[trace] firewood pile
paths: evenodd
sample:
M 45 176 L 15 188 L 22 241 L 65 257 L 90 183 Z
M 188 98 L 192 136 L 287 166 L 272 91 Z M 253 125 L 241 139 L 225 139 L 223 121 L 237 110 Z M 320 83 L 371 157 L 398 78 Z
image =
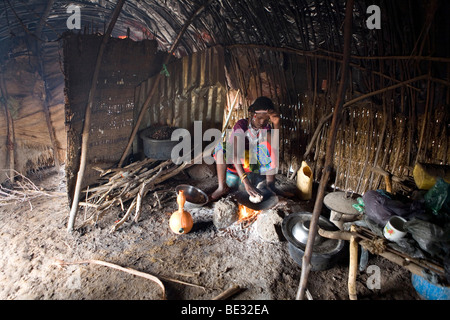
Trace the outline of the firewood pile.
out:
M 141 161 L 135 162 L 123 168 L 118 168 L 106 170 L 99 168 L 93 168 L 100 172 L 100 176 L 105 182 L 98 185 L 92 188 L 86 188 L 82 197 L 85 201 L 79 203 L 79 206 L 94 208 L 93 213 L 81 224 L 84 226 L 94 224 L 98 221 L 107 213 L 110 208 L 120 205 L 123 211 L 125 211 L 124 203 L 131 201 L 131 202 L 124 216 L 112 226 L 111 232 L 116 231 L 125 221 L 129 219 L 134 211 L 133 221 L 137 222 L 140 216 L 142 204 L 142 200 L 147 194 L 155 189 L 157 185 L 162 183 L 192 165 L 187 162 L 177 165 L 170 160 L 163 161 L 150 159 L 146 159 Z

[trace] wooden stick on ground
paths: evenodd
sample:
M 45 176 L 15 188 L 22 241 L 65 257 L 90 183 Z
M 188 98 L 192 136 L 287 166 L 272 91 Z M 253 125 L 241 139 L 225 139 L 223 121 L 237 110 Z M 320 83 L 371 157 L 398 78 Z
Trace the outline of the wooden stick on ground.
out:
M 118 221 L 118 222 L 113 225 L 110 231 L 110 233 L 114 232 L 115 231 L 128 219 L 131 214 L 132 210 L 136 207 L 136 199 L 138 198 L 135 198 L 128 209 L 126 213 L 122 218 L 122 219 Z
M 134 220 L 137 223 L 139 220 L 141 214 L 142 204 L 142 199 L 145 197 L 146 193 L 145 189 L 146 183 L 142 183 L 141 187 L 137 196 L 137 201 Z
M 244 290 L 238 285 L 233 285 L 233 286 L 227 289 L 212 299 L 213 300 L 224 300 L 234 295 L 242 290 Z
M 54 264 L 60 266 L 72 265 L 87 264 L 93 264 L 100 265 L 115 269 L 134 275 L 150 280 L 158 284 L 162 290 L 163 301 L 165 299 L 165 288 L 163 283 L 156 277 L 150 274 L 145 273 L 129 268 L 125 268 L 115 264 L 99 260 L 87 260 L 72 262 L 67 262 L 60 260 L 56 259 Z

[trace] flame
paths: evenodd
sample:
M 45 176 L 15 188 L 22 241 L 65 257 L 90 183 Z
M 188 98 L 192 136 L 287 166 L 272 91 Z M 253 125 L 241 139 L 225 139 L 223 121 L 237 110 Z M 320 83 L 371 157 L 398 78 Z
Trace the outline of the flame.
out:
M 262 210 L 254 210 L 247 207 L 243 205 L 239 204 L 238 206 L 239 210 L 238 215 L 239 217 L 238 222 L 241 223 L 245 221 L 249 221 L 254 220 L 261 211 Z

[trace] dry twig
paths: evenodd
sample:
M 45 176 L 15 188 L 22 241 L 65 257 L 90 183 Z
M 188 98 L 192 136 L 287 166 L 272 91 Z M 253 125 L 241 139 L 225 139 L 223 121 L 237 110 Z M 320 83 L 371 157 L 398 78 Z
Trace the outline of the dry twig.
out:
M 33 208 L 31 200 L 42 197 L 59 197 L 66 194 L 59 192 L 47 191 L 40 189 L 28 178 L 24 176 L 20 173 L 14 170 L 13 169 L 14 175 L 13 177 L 6 176 L 8 177 L 7 181 L 14 181 L 9 188 L 5 182 L 2 186 L 0 183 L 0 206 L 4 206 L 12 204 L 16 204 L 20 202 L 28 202 L 30 206 L 30 210 L 34 209 Z M 1 172 L 6 170 L 0 170 Z M 9 169 L 6 171 L 10 171 Z
M 158 162 L 157 160 L 145 159 L 145 160 L 134 163 L 126 167 L 118 169 L 104 171 L 100 169 L 98 170 L 103 177 L 107 179 L 105 183 L 89 189 L 89 195 L 86 201 L 78 204 L 82 206 L 89 206 L 95 208 L 94 213 L 87 219 L 83 222 L 82 226 L 96 222 L 113 206 L 121 205 L 122 211 L 124 211 L 124 203 L 128 201 L 132 201 L 123 218 L 119 221 L 111 228 L 111 232 L 116 231 L 130 216 L 134 209 L 135 215 L 133 220 L 137 222 L 141 214 L 142 202 L 147 193 L 155 189 L 156 185 L 161 183 L 176 175 L 192 164 L 186 163 L 177 166 L 170 160 Z
M 71 262 L 67 262 L 60 260 L 56 259 L 54 265 L 61 266 L 71 265 L 88 264 L 93 264 L 100 265 L 115 269 L 134 275 L 145 278 L 154 282 L 158 284 L 162 290 L 163 300 L 165 300 L 165 288 L 163 283 L 156 277 L 150 274 L 145 273 L 129 268 L 125 268 L 115 264 L 99 260 L 87 260 Z

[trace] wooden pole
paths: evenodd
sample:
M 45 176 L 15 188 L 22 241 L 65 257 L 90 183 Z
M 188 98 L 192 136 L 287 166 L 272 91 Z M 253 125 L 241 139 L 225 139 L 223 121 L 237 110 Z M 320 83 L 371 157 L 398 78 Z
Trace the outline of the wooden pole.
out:
M 4 104 L 5 114 L 7 125 L 7 139 L 6 143 L 7 155 L 7 160 L 9 164 L 9 179 L 12 184 L 14 182 L 15 170 L 15 137 L 14 122 L 8 105 L 9 97 L 4 77 L 4 71 L 2 70 L 0 74 L 0 91 L 2 95 Z
M 311 269 L 311 264 L 310 264 L 315 235 L 316 237 L 318 230 L 317 224 L 322 208 L 324 195 L 326 186 L 332 169 L 337 129 L 341 114 L 347 83 L 349 71 L 350 49 L 351 42 L 352 20 L 353 8 L 354 0 L 347 0 L 344 25 L 344 51 L 342 63 L 342 70 L 333 117 L 328 135 L 327 148 L 324 170 L 320 182 L 313 212 L 310 225 L 310 230 L 306 246 L 305 253 L 302 259 L 302 269 L 300 283 L 296 298 L 298 300 L 303 300 L 306 288 L 308 276 Z
M 162 74 L 158 73 L 153 84 L 151 89 L 145 101 L 144 102 L 135 124 L 127 145 L 120 160 L 119 159 L 118 167 L 122 166 L 129 152 L 140 125 L 149 106 L 152 98 L 157 89 L 162 76 Z M 163 65 L 166 65 L 169 61 L 173 53 L 178 45 L 180 41 L 182 36 L 185 32 L 189 26 L 195 19 L 213 0 L 209 0 L 197 10 L 194 13 L 184 25 L 178 34 L 174 42 L 168 52 L 164 60 Z
M 349 251 L 350 249 L 349 255 L 350 259 L 349 264 L 348 287 L 349 296 L 350 300 L 357 300 L 356 281 L 358 266 L 358 243 L 355 236 L 351 236 L 350 240 Z M 351 232 L 356 232 L 356 228 L 353 224 L 351 227 Z
M 119 0 L 115 8 L 107 30 L 103 37 L 99 50 L 92 79 L 91 88 L 89 94 L 85 113 L 85 117 L 82 135 L 81 155 L 80 160 L 80 165 L 77 177 L 76 185 L 71 206 L 68 225 L 68 232 L 72 232 L 78 208 L 79 199 L 86 165 L 89 136 L 90 130 L 91 114 L 93 102 L 96 90 L 96 86 L 101 64 L 102 58 L 108 41 L 118 17 L 124 4 L 125 0 Z
M 44 93 L 43 110 L 46 120 L 50 140 L 53 150 L 54 161 L 57 168 L 59 171 L 60 165 L 57 147 L 56 138 L 50 116 L 48 91 L 46 85 L 47 83 L 45 75 L 44 64 L 41 52 L 41 47 L 39 42 L 41 38 L 43 26 L 49 16 L 50 12 L 55 0 L 48 0 L 46 7 L 42 15 L 39 23 L 36 30 L 36 34 L 37 38 L 35 42 L 36 55 L 38 59 L 41 77 L 44 83 Z
M 416 156 L 415 164 L 417 164 L 420 159 L 421 151 L 423 140 L 425 129 L 427 123 L 429 111 L 430 97 L 431 79 L 431 66 L 429 66 L 429 70 L 428 74 L 429 76 L 427 86 L 427 92 L 425 108 L 420 135 L 420 136 L 417 153 Z
M 124 272 L 150 280 L 156 283 L 162 290 L 162 296 L 164 301 L 166 297 L 165 291 L 165 287 L 159 278 L 153 275 L 132 269 L 133 268 L 126 268 L 119 265 L 99 260 L 91 259 L 93 260 L 86 260 L 71 262 L 66 262 L 62 260 L 55 259 L 54 265 L 59 266 L 75 265 L 86 264 L 93 264 L 97 265 L 104 266 Z

